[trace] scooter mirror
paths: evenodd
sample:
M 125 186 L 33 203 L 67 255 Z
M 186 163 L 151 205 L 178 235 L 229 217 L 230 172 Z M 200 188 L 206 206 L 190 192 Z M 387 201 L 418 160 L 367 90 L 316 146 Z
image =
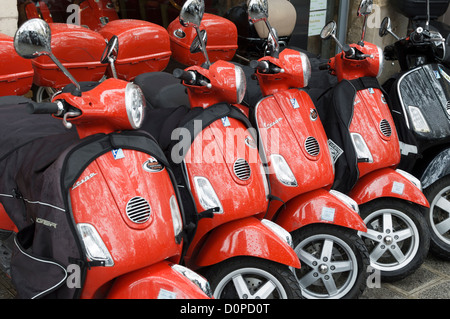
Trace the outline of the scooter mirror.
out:
M 359 6 L 357 13 L 358 16 L 366 16 L 371 14 L 372 12 L 372 10 L 373 0 L 362 0 Z
M 179 20 L 181 24 L 185 27 L 192 27 L 199 28 L 204 14 L 205 6 L 203 0 L 187 0 L 184 4 L 182 8 L 179 16 Z
M 32 59 L 42 55 L 51 55 L 51 31 L 49 26 L 44 20 L 35 18 L 27 21 L 17 30 L 14 39 L 14 46 L 17 53 L 22 57 L 28 59 Z
M 262 20 L 266 20 L 268 17 L 268 1 L 266 0 L 248 0 L 247 4 L 248 10 L 248 14 L 250 18 L 253 22 L 256 22 Z
M 380 24 L 379 35 L 381 37 L 385 36 L 388 32 L 389 31 L 391 31 L 391 21 L 389 17 L 385 17 L 382 21 L 381 26 Z
M 81 94 L 81 88 L 79 84 L 76 80 L 70 73 L 51 52 L 51 30 L 46 21 L 36 18 L 26 21 L 17 31 L 14 38 L 14 46 L 17 53 L 24 58 L 29 59 L 37 58 L 42 55 L 47 55 L 70 80 L 77 88 L 76 94 Z
M 325 40 L 328 39 L 334 35 L 335 35 L 336 29 L 336 22 L 334 21 L 330 21 L 330 22 L 326 24 L 323 28 L 320 33 L 320 37 Z

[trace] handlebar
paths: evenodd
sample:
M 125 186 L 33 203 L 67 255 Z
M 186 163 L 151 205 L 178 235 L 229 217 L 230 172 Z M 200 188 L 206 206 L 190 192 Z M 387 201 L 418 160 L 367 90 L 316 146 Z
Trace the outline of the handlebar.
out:
M 182 80 L 189 83 L 193 83 L 195 80 L 195 73 L 183 70 L 183 69 L 176 68 L 173 72 L 174 77 Z
M 38 103 L 31 101 L 27 104 L 26 108 L 27 112 L 31 114 L 51 114 L 60 115 L 63 111 L 63 107 L 61 103 L 53 103 L 49 102 L 43 103 Z
M 271 65 L 268 61 L 263 61 L 254 60 L 250 61 L 250 67 L 259 71 L 263 73 L 284 73 L 284 69 L 276 66 L 275 65 Z

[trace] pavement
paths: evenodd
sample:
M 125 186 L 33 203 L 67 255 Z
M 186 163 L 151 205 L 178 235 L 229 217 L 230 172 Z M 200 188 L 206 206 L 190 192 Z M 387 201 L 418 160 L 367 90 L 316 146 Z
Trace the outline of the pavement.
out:
M 445 261 L 438 259 L 430 253 L 423 264 L 416 272 L 404 279 L 393 283 L 380 283 L 375 280 L 371 280 L 368 287 L 360 298 L 363 299 L 450 299 L 450 261 Z M 10 251 L 4 246 L 0 244 L 0 299 L 14 299 L 16 296 L 16 291 L 11 282 L 9 275 L 7 275 L 10 256 Z

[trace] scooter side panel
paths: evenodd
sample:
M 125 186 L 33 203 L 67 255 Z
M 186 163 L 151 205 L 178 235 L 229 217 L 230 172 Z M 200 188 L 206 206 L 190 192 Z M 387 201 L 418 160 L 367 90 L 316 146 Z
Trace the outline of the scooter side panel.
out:
M 171 268 L 167 262 L 160 262 L 160 263 L 138 270 L 120 277 L 116 279 L 113 286 L 110 290 L 107 297 L 109 299 L 210 299 L 206 294 L 193 283 L 181 274 Z
M 357 92 L 354 103 L 354 108 L 353 117 L 349 129 L 353 133 L 359 133 L 364 139 L 373 157 L 373 162 L 362 162 L 358 163 L 359 172 L 361 177 L 371 172 L 381 168 L 395 166 L 399 164 L 400 160 L 400 148 L 396 128 L 385 98 L 380 90 L 371 88 L 363 90 Z
M 358 206 L 377 198 L 390 197 L 406 200 L 420 205 L 425 207 L 429 207 L 429 204 L 425 196 L 419 188 L 418 188 L 410 181 L 401 174 L 390 168 L 385 168 L 373 172 L 359 179 L 354 188 L 350 191 L 349 196 L 358 203 Z
M 319 223 L 326 223 L 355 229 L 359 231 L 366 232 L 367 228 L 358 213 L 351 209 L 324 189 L 318 189 L 299 196 L 295 198 L 286 204 L 285 208 L 282 208 L 275 222 L 288 231 L 291 232 L 310 224 Z
M 315 108 L 306 92 L 293 89 L 288 91 L 278 93 L 272 96 L 268 96 L 259 102 L 255 110 L 259 133 L 262 146 L 269 164 L 271 189 L 273 195 L 280 197 L 283 201 L 287 201 L 301 193 L 303 193 L 332 184 L 334 177 L 333 163 L 328 149 L 327 138 Z M 288 164 L 299 186 L 288 186 L 280 182 L 275 173 L 271 159 L 272 154 L 280 154 Z M 318 155 L 314 156 L 307 152 L 306 139 L 314 139 L 319 151 Z
M 150 156 L 144 153 L 130 150 L 122 150 L 123 153 L 108 152 L 97 159 L 89 165 L 72 188 L 70 192 L 73 215 L 76 223 L 88 223 L 94 226 L 108 249 L 114 261 L 114 267 L 94 267 L 88 271 L 86 283 L 83 292 L 83 296 L 93 296 L 99 287 L 110 280 L 123 274 L 181 254 L 181 244 L 176 244 L 169 201 L 174 192 L 167 172 L 165 168 L 159 171 L 151 172 L 144 169 Z M 137 223 L 125 212 L 129 201 L 134 197 L 139 197 L 145 200 L 150 208 L 150 218 L 146 221 Z M 149 252 L 142 255 L 143 250 Z
M 2 204 L 0 204 L 0 230 L 12 231 L 17 233 L 18 231 L 17 227 L 8 215 L 5 210 Z
M 274 233 L 261 223 L 261 221 L 252 217 L 234 221 L 216 228 L 211 232 L 196 258 L 191 261 L 191 267 L 201 267 L 216 264 L 229 258 L 240 256 L 252 256 L 270 260 L 300 269 L 300 263 L 297 256 L 291 247 Z

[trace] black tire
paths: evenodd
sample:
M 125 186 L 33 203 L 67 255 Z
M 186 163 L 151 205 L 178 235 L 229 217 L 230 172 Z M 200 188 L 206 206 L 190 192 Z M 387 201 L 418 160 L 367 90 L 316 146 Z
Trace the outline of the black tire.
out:
M 270 280 L 276 287 L 269 295 L 261 299 L 301 299 L 302 297 L 300 288 L 293 274 L 287 266 L 267 260 L 253 257 L 242 256 L 244 257 L 235 257 L 224 261 L 209 268 L 205 275 L 209 282 L 215 299 L 253 299 L 261 292 L 260 288 Z M 236 290 L 233 280 L 241 283 L 243 288 L 240 293 Z
M 430 208 L 426 214 L 426 221 L 429 227 L 431 239 L 430 246 L 431 252 L 439 258 L 445 260 L 450 260 L 450 229 L 445 229 L 441 227 L 446 223 L 450 224 L 450 208 L 445 207 L 445 203 L 450 202 L 450 176 L 445 176 L 434 183 L 425 189 L 424 188 L 424 193 L 430 204 Z
M 359 233 L 367 247 L 370 255 L 371 265 L 374 269 L 378 270 L 382 281 L 391 282 L 403 279 L 417 270 L 423 263 L 428 253 L 430 244 L 430 235 L 423 212 L 421 210 L 420 206 L 406 201 L 392 198 L 381 198 L 359 206 L 361 215 L 368 229 L 368 233 Z
M 294 248 L 301 262 L 301 268 L 294 270 L 301 288 L 303 297 L 310 299 L 354 299 L 359 297 L 365 289 L 368 275 L 367 268 L 369 265 L 369 255 L 367 249 L 355 230 L 334 225 L 320 224 L 314 224 L 298 229 L 292 233 Z M 347 264 L 345 269 L 340 268 L 344 263 Z M 323 250 L 324 246 L 332 248 L 328 250 Z
M 33 93 L 33 101 L 40 103 L 43 102 L 51 102 L 51 99 L 56 90 L 52 88 L 44 87 L 37 86 L 33 84 L 31 89 Z

